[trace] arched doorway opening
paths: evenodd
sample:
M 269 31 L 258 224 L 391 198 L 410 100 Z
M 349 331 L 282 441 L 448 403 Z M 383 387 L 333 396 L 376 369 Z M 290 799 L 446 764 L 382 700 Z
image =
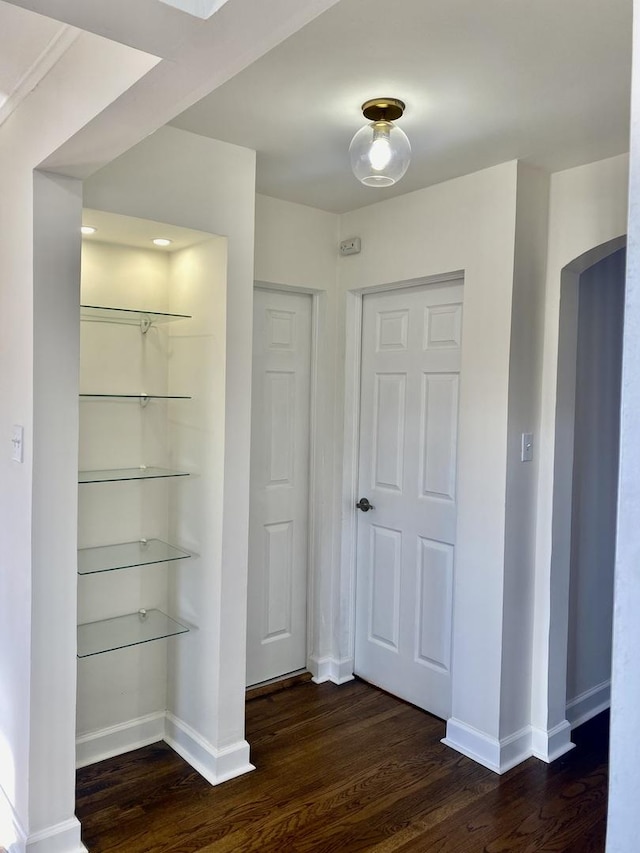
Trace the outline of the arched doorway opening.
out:
M 556 669 L 556 677 L 550 679 L 549 705 L 550 717 L 565 720 L 566 733 L 610 705 L 610 664 L 619 426 L 622 316 L 624 296 L 624 253 L 626 242 L 624 235 L 594 248 L 572 261 L 562 270 L 558 352 L 551 569 L 550 668 Z

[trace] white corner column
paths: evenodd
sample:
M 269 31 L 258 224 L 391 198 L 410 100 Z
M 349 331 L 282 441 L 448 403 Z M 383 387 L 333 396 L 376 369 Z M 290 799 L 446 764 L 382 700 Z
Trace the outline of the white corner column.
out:
M 79 181 L 35 171 L 34 176 L 34 254 L 33 311 L 34 323 L 32 597 L 29 793 L 29 824 L 26 848 L 29 853 L 77 853 L 85 850 L 80 840 L 80 825 L 75 816 L 76 596 L 78 412 L 80 249 L 82 187 Z

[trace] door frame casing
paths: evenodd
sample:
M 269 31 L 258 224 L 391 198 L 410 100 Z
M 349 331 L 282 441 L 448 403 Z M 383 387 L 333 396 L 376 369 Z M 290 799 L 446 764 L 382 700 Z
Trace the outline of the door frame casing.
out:
M 464 286 L 464 271 L 458 270 L 447 273 L 408 280 L 381 284 L 347 291 L 345 308 L 346 328 L 343 449 L 342 460 L 343 466 L 342 495 L 341 542 L 337 606 L 339 610 L 337 622 L 339 626 L 338 655 L 335 665 L 337 678 L 331 678 L 338 684 L 353 678 L 355 661 L 356 569 L 357 563 L 357 516 L 354 505 L 358 499 L 359 453 L 363 298 L 368 294 L 387 292 L 425 286 L 435 286 L 461 281 Z M 452 631 L 455 635 L 455 607 L 452 616 Z
M 320 504 L 318 493 L 318 476 L 321 463 L 318 418 L 319 356 L 318 358 L 320 320 L 323 302 L 325 295 L 323 291 L 290 285 L 254 280 L 253 290 L 262 290 L 309 295 L 311 299 L 310 383 L 309 390 L 309 456 L 308 521 L 306 623 L 306 655 L 307 669 L 315 675 L 314 650 L 316 643 L 316 629 L 319 619 L 315 586 L 320 558 L 319 550 L 321 525 L 316 522 L 319 518 Z

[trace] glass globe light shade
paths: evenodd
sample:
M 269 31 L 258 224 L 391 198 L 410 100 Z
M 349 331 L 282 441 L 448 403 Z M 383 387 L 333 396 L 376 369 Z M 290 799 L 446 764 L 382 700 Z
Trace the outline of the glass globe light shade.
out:
M 409 140 L 405 133 L 391 122 L 381 120 L 365 125 L 354 135 L 349 148 L 351 166 L 355 176 L 366 186 L 383 187 L 392 185 L 402 178 L 410 164 L 411 148 Z

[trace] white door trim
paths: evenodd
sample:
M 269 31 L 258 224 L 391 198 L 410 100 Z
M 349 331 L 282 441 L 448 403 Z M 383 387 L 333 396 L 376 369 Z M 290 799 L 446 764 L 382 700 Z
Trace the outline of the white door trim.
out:
M 319 623 L 319 616 L 315 585 L 319 561 L 318 557 L 320 540 L 318 516 L 320 504 L 318 493 L 318 476 L 321 464 L 318 420 L 317 415 L 318 410 L 319 360 L 318 356 L 319 338 L 319 326 L 322 303 L 326 295 L 323 291 L 256 280 L 254 284 L 254 289 L 282 292 L 307 294 L 311 296 L 310 392 L 309 452 L 308 549 L 307 592 L 307 669 L 316 676 L 314 652 L 316 641 L 316 627 Z
M 341 683 L 353 677 L 355 650 L 356 568 L 357 522 L 355 506 L 357 500 L 360 416 L 362 327 L 362 299 L 367 294 L 438 284 L 464 279 L 464 272 L 459 270 L 441 275 L 388 283 L 347 291 L 346 296 L 346 338 L 345 361 L 343 474 L 341 510 L 341 544 L 338 600 L 340 633 L 337 658 L 333 663 L 333 670 L 337 677 L 331 677 L 332 682 Z

